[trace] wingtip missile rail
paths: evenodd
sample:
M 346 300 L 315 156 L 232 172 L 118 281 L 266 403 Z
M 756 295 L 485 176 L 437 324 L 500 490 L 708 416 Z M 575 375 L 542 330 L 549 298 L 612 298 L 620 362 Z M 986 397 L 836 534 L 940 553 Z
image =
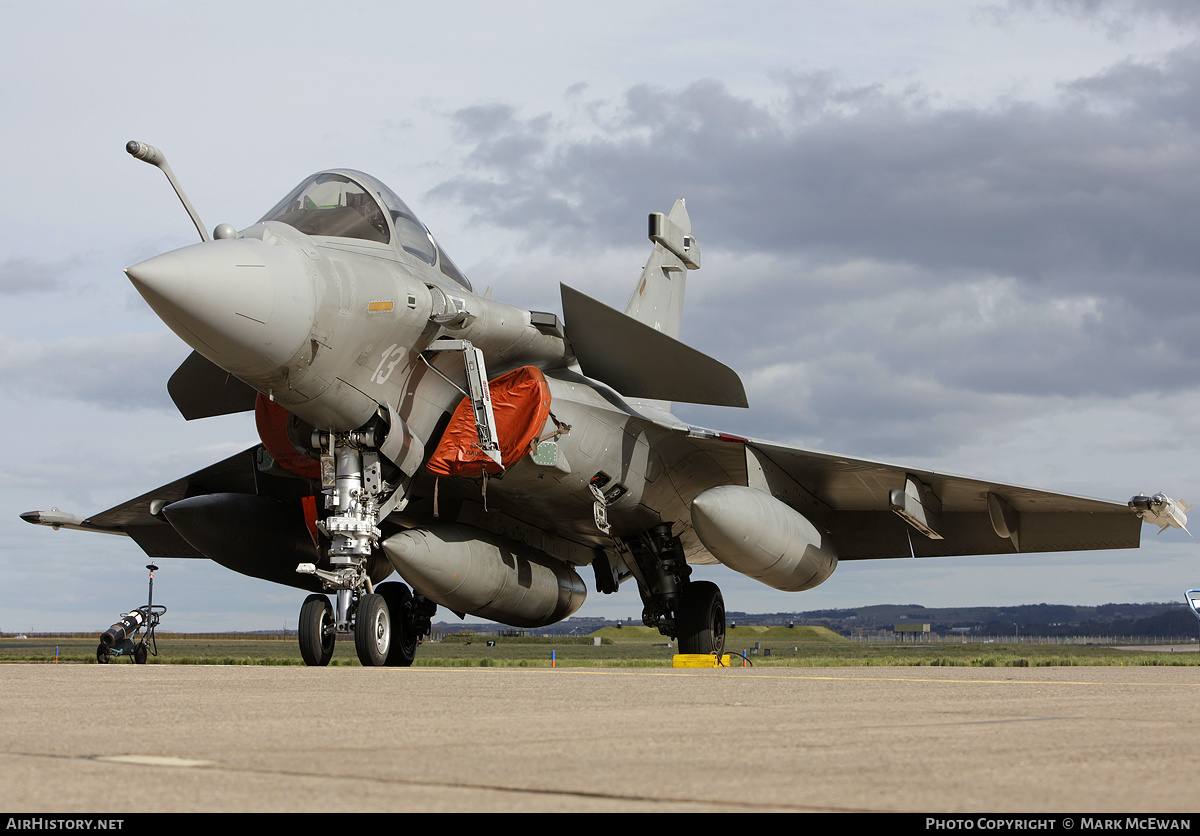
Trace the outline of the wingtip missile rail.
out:
M 1151 496 L 1139 495 L 1132 497 L 1129 501 L 1129 507 L 1146 523 L 1158 526 L 1160 535 L 1167 527 L 1182 529 L 1191 536 L 1187 528 L 1187 517 L 1186 512 L 1192 505 L 1172 499 L 1163 493 L 1159 492 Z

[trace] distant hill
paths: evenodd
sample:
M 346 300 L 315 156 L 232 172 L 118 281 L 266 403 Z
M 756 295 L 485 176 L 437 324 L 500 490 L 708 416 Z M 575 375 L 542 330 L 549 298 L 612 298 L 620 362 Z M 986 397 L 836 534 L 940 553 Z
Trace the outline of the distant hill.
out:
M 751 624 L 782 625 L 790 624 L 822 625 L 844 635 L 857 630 L 892 629 L 896 623 L 929 623 L 934 633 L 973 632 L 988 635 L 1001 635 L 1019 630 L 1021 634 L 1044 636 L 1089 634 L 1146 636 L 1183 636 L 1197 634 L 1200 624 L 1185 604 L 1172 602 L 1112 603 L 1095 606 L 1080 606 L 1044 603 L 1003 607 L 963 607 L 933 608 L 915 604 L 883 604 L 856 608 L 768 614 L 728 613 L 729 621 Z
M 787 639 L 805 642 L 845 642 L 845 638 L 827 627 L 810 625 L 799 625 L 790 628 L 786 626 L 751 626 L 738 624 L 727 628 L 727 639 L 749 640 L 780 639 Z
M 804 641 L 832 641 L 862 630 L 890 630 L 898 623 L 930 623 L 932 631 L 944 635 L 956 632 L 993 636 L 1020 632 L 1021 636 L 1094 635 L 1196 637 L 1200 625 L 1185 604 L 1170 602 L 1112 603 L 1095 606 L 1078 606 L 1047 603 L 999 607 L 958 607 L 936 608 L 915 604 L 882 604 L 846 609 L 831 609 L 784 613 L 727 612 L 728 634 L 752 642 L 756 633 L 774 639 L 791 636 Z M 648 639 L 665 640 L 656 630 L 635 622 L 590 617 L 569 619 L 547 627 L 513 632 L 547 635 L 644 636 Z M 474 629 L 482 634 L 512 629 L 485 623 L 435 623 L 434 631 L 445 634 Z
M 785 626 L 740 625 L 727 627 L 727 640 L 754 641 L 786 639 L 809 643 L 814 642 L 845 642 L 846 638 L 823 626 L 798 626 L 791 628 Z M 643 638 L 667 641 L 656 629 L 640 625 L 624 625 L 620 627 L 614 625 L 604 627 L 595 631 L 589 635 L 605 638 Z

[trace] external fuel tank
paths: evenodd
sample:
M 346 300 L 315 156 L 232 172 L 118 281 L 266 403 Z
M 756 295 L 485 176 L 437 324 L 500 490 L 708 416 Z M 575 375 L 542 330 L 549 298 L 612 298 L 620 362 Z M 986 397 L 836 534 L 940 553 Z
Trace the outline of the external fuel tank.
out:
M 709 489 L 696 496 L 691 505 L 691 518 L 698 537 L 708 551 L 725 565 L 772 587 L 785 591 L 800 591 L 815 587 L 830 577 L 837 565 L 837 554 L 828 538 L 800 513 L 766 493 L 746 486 L 728 485 Z
M 468 613 L 518 627 L 540 627 L 557 622 L 576 612 L 586 599 L 586 588 L 581 578 L 569 565 L 540 551 L 468 526 L 458 525 L 432 525 L 426 528 L 406 530 L 391 536 L 382 545 L 388 559 L 403 578 L 426 597 L 456 612 Z

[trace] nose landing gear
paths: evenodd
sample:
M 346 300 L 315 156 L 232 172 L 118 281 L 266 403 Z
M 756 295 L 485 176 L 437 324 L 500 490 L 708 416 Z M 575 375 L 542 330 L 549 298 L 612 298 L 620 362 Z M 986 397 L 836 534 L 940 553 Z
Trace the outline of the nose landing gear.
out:
M 302 658 L 309 667 L 329 665 L 338 633 L 353 635 L 358 658 L 364 666 L 411 666 L 421 636 L 428 633 L 436 605 L 421 596 L 413 594 L 404 583 L 391 582 L 373 586 L 370 568 L 381 536 L 378 523 L 400 499 L 400 489 L 384 481 L 374 428 L 348 433 L 314 432 L 313 445 L 322 450 L 322 482 L 326 497 L 326 515 L 316 526 L 327 539 L 328 570 L 310 563 L 297 566 L 297 572 L 315 575 L 337 598 L 334 606 L 324 594 L 309 595 L 301 610 L 298 631 Z

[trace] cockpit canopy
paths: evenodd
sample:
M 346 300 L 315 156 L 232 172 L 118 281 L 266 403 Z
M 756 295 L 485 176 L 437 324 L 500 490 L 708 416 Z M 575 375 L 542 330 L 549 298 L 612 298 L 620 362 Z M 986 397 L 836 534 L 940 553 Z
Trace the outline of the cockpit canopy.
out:
M 346 170 L 317 173 L 305 180 L 260 220 L 283 222 L 308 235 L 352 238 L 399 246 L 402 250 L 432 266 L 438 266 L 445 275 L 470 291 L 471 284 L 438 246 L 429 232 L 402 200 L 384 184 L 364 173 Z

